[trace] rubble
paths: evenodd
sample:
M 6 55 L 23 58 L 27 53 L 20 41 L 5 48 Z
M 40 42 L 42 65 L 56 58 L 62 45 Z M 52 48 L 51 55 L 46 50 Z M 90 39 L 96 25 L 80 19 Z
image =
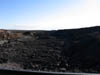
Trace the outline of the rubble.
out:
M 0 68 L 17 69 L 22 70 L 20 69 L 29 70 L 45 71 L 62 72 L 96 72 L 100 73 L 100 34 L 100 27 L 95 27 L 91 28 L 75 29 L 67 30 L 49 31 L 18 31 L 4 30 L 0 30 Z

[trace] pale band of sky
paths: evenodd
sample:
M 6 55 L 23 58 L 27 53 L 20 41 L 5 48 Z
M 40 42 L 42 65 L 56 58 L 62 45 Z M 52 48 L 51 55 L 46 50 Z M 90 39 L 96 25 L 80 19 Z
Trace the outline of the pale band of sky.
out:
M 79 0 L 83 2 L 81 3 L 77 3 L 76 1 L 76 4 L 73 3 L 65 6 L 64 8 L 60 8 L 55 12 L 51 14 L 47 14 L 42 16 L 42 15 L 35 19 L 34 20 L 32 15 L 32 17 L 29 16 L 27 19 L 23 19 L 24 16 L 23 15 L 19 17 L 19 20 L 17 20 L 13 23 L 14 22 L 5 25 L 5 22 L 4 24 L 2 23 L 0 24 L 7 26 L 8 26 L 9 30 L 11 28 L 9 27 L 16 29 L 26 29 L 31 30 L 29 29 L 34 30 L 50 30 L 65 29 L 80 28 L 84 27 L 88 27 L 93 26 L 100 25 L 100 1 L 98 0 Z M 34 15 L 36 14 L 32 14 Z

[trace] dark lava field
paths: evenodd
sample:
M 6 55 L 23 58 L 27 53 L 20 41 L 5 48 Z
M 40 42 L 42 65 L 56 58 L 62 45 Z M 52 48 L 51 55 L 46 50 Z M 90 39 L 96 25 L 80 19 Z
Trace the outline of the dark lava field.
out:
M 77 29 L 68 29 L 60 30 L 44 31 L 40 30 L 42 31 L 36 30 L 38 31 L 29 30 L 31 31 L 25 30 L 8 30 L 0 29 L 0 69 L 4 69 L 19 70 L 24 70 L 41 71 L 60 72 L 81 72 L 100 73 L 100 27 L 98 26 L 94 27 Z

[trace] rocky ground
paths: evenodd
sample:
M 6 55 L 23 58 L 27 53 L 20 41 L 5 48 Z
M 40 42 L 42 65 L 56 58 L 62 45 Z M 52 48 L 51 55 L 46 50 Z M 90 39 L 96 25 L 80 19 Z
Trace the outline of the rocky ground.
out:
M 67 30 L 49 31 L 25 31 L 7 30 L 0 30 L 0 68 L 9 69 L 19 70 L 23 69 L 28 70 L 28 69 L 32 70 L 45 71 L 52 71 L 57 72 L 55 71 L 62 72 L 96 72 L 100 73 L 100 27 L 93 27 L 89 28 L 75 29 Z

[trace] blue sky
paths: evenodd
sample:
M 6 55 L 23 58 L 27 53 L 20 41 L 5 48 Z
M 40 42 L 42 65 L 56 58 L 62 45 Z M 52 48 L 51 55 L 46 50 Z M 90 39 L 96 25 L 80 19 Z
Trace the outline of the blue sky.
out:
M 36 30 L 46 30 L 61 29 L 78 28 L 83 27 L 87 27 L 91 26 L 100 25 L 100 21 L 99 23 L 100 18 L 98 17 L 100 17 L 99 12 L 100 14 L 99 4 L 100 6 L 100 1 L 98 0 L 0 0 L 0 28 L 7 29 L 26 29 L 31 30 L 29 29 Z

